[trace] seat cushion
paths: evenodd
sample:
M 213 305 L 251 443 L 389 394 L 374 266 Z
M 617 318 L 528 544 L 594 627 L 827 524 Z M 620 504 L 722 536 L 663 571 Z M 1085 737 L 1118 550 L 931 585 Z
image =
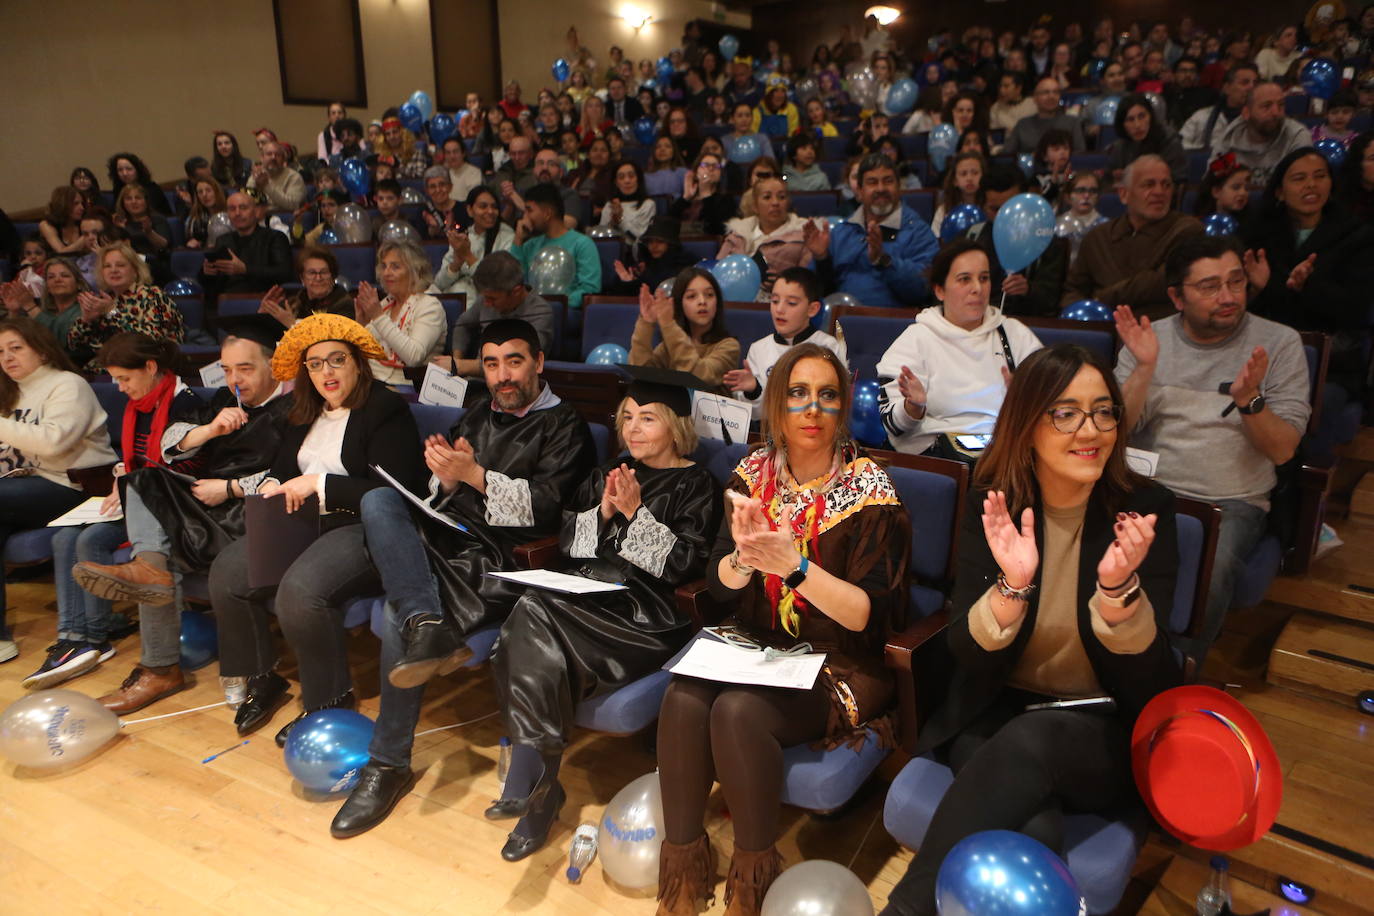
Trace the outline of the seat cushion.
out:
M 670 672 L 658 670 L 609 693 L 583 701 L 577 705 L 575 722 L 578 726 L 602 732 L 622 735 L 635 733 L 647 727 L 657 719 L 664 694 L 671 679 Z
M 805 744 L 784 750 L 784 783 L 782 797 L 784 803 L 820 812 L 833 811 L 846 803 L 873 772 L 890 751 L 879 747 L 876 733 L 870 730 L 861 748 L 857 751 L 845 746 L 827 750 L 815 750 Z
M 945 599 L 943 592 L 921 585 L 910 586 L 911 620 L 928 617 L 943 607 Z
M 19 531 L 12 535 L 5 541 L 3 553 L 3 562 L 19 565 L 43 562 L 52 557 L 52 539 L 58 529 L 45 527 Z
M 475 667 L 484 663 L 489 659 L 500 632 L 499 625 L 478 630 L 467 637 L 466 643 L 473 652 L 473 656 L 464 667 Z M 386 602 L 384 598 L 363 599 L 368 602 L 367 611 L 370 621 L 370 629 L 379 639 L 383 637 L 386 614 Z M 346 625 L 353 626 L 349 624 L 346 611 Z
M 1278 572 L 1282 557 L 1281 545 L 1276 535 L 1266 534 L 1249 556 L 1241 573 L 1238 577 L 1231 607 L 1236 608 L 1248 608 L 1257 606 L 1263 599 L 1270 585 Z

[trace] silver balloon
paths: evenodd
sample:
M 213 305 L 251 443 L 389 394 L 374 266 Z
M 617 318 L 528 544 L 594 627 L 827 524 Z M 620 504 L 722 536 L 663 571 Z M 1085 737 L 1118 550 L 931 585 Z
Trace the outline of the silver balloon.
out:
M 862 305 L 860 301 L 850 293 L 844 292 L 835 292 L 824 297 L 823 301 L 825 305 L 832 308 L 836 306 L 858 307 Z
M 802 106 L 808 99 L 819 96 L 819 87 L 816 79 L 810 75 L 796 81 L 794 85 L 794 97 L 797 104 Z
M 621 237 L 621 232 L 613 226 L 602 224 L 591 227 L 586 234 L 593 239 L 616 239 Z
M 872 108 L 876 102 L 878 90 L 875 76 L 870 68 L 865 67 L 857 71 L 849 78 L 848 89 L 851 99 L 865 109 Z
M 776 879 L 766 894 L 761 911 L 762 916 L 873 916 L 875 911 L 867 889 L 853 872 L 836 862 L 825 860 L 813 860 L 800 863 L 788 869 Z
M 675 283 L 674 278 L 670 277 L 659 284 L 655 291 L 655 296 L 659 298 L 669 298 L 673 295 Z
M 18 765 L 37 768 L 55 767 L 84 759 L 102 747 L 120 731 L 119 718 L 90 696 L 68 689 L 49 689 L 39 691 L 14 702 L 0 714 L 0 752 Z
M 566 294 L 576 275 L 576 264 L 573 255 L 564 248 L 554 245 L 549 245 L 538 252 L 533 259 L 528 270 L 528 283 L 536 293 L 561 295 Z
M 221 212 L 211 216 L 207 223 L 207 247 L 214 247 L 223 235 L 233 232 L 233 227 L 226 212 Z
M 1168 123 L 1167 107 L 1165 101 L 1159 94 L 1152 92 L 1145 92 L 1145 97 L 1150 104 L 1153 110 L 1153 116 L 1156 122 L 1163 125 Z
M 660 785 L 657 771 L 635 779 L 619 791 L 606 808 L 599 824 L 598 851 L 605 875 L 617 884 L 630 889 L 652 887 L 658 882 L 660 849 L 664 831 Z
M 402 204 L 413 205 L 423 205 L 425 202 L 425 196 L 416 188 L 407 186 L 403 188 L 400 199 Z
M 353 293 L 356 285 L 350 278 L 340 275 L 335 278 L 335 287 L 349 293 Z
M 355 204 L 347 204 L 340 208 L 335 218 L 333 226 L 336 235 L 341 243 L 364 243 L 371 240 L 372 229 L 370 218 Z
M 408 221 L 397 219 L 385 222 L 378 230 L 377 236 L 378 242 L 411 242 L 419 245 L 421 239 L 416 229 Z

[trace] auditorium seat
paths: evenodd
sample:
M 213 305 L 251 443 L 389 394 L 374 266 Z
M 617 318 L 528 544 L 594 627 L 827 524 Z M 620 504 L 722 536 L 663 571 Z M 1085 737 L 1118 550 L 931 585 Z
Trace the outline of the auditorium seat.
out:
M 935 193 L 929 189 L 909 190 L 901 192 L 901 202 L 913 210 L 928 224 L 933 220 L 935 205 Z
M 195 249 L 177 248 L 171 252 L 171 268 L 174 275 L 179 278 L 194 280 L 198 278 L 204 257 L 203 249 Z
M 583 325 L 581 357 L 584 361 L 594 348 L 605 343 L 617 344 L 629 350 L 634 327 L 639 315 L 638 301 L 625 297 L 587 296 L 583 306 Z
M 837 193 L 833 191 L 802 191 L 789 194 L 792 211 L 803 217 L 817 217 L 838 214 L 839 200 Z
M 376 258 L 375 246 L 371 243 L 359 243 L 355 244 L 340 244 L 329 247 L 338 261 L 340 273 L 354 284 L 365 281 L 373 284 Z
M 1043 345 L 1047 347 L 1062 343 L 1070 343 L 1085 347 L 1101 359 L 1108 366 L 1115 366 L 1118 342 L 1114 323 L 1110 321 L 1089 321 L 1033 316 L 1016 316 L 1019 320 L 1034 332 Z
M 739 341 L 741 358 L 742 363 L 750 347 L 755 341 L 774 334 L 774 327 L 769 306 L 765 303 L 749 303 L 727 302 L 724 314 L 724 319 L 727 331 Z

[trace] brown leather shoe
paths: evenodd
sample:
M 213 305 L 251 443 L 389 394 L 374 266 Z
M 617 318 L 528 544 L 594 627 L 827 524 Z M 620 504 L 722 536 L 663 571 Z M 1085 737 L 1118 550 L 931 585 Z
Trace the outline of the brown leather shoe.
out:
M 99 698 L 99 703 L 116 714 L 131 713 L 183 690 L 188 686 L 179 665 L 164 666 L 136 666 L 118 690 Z
M 173 576 L 169 571 L 156 568 L 139 557 L 127 563 L 114 565 L 98 564 L 86 561 L 76 563 L 72 568 L 73 579 L 84 589 L 99 598 L 142 602 L 153 605 L 169 604 L 174 598 Z

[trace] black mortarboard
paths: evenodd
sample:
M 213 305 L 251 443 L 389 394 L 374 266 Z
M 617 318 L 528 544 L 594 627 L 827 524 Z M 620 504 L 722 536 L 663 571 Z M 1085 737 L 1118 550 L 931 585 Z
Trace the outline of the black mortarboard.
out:
M 479 354 L 483 346 L 489 343 L 501 344 L 514 339 L 524 340 L 528 345 L 532 356 L 538 355 L 542 350 L 537 332 L 529 322 L 516 318 L 503 318 L 492 321 L 482 328 L 478 348 Z
M 651 403 L 661 402 L 677 415 L 685 417 L 691 416 L 691 389 L 709 390 L 713 387 L 695 375 L 680 371 L 644 366 L 622 365 L 632 379 L 627 394 L 642 406 Z
M 288 329 L 270 315 L 259 313 L 253 313 L 219 318 L 219 326 L 227 335 L 256 342 L 273 350 Z

